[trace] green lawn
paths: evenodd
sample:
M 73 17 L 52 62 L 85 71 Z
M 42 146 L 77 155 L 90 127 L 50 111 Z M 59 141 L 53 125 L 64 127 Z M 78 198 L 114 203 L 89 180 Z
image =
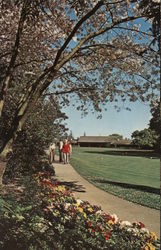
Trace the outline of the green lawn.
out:
M 160 198 L 159 194 L 160 182 L 160 163 L 159 159 L 156 155 L 149 151 L 142 151 L 132 150 L 105 148 L 94 148 L 74 147 L 71 160 L 72 165 L 78 172 L 92 183 L 108 192 L 112 193 L 126 199 L 140 204 L 158 209 L 160 209 Z

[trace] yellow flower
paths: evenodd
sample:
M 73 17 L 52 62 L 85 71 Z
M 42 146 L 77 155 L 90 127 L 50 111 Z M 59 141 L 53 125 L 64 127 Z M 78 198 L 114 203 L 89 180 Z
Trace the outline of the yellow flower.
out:
M 61 192 L 65 191 L 65 187 L 63 186 L 56 186 L 58 187 L 53 187 L 54 191 Z
M 157 236 L 156 235 L 154 232 L 150 232 L 150 235 L 153 240 L 157 240 Z
M 65 187 L 63 186 L 58 186 L 57 189 L 59 191 L 64 191 L 65 189 Z
M 84 208 L 78 207 L 77 204 L 75 204 L 77 207 L 77 210 L 81 213 L 82 213 L 85 218 L 87 218 L 87 216 L 83 209 Z
M 84 213 L 83 209 L 80 207 L 78 207 L 78 211 L 81 213 Z
M 142 250 L 155 250 L 155 248 L 151 243 L 147 243 L 143 246 Z
M 83 215 L 86 219 L 87 217 L 86 213 L 84 213 L 83 211 Z
M 90 212 L 93 212 L 93 210 L 90 206 L 87 210 Z
M 109 224 L 114 224 L 114 221 L 112 220 L 110 220 L 106 223 Z

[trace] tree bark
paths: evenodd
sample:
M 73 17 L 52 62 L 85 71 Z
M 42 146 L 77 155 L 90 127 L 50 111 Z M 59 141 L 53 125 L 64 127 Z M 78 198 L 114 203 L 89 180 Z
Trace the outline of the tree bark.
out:
M 0 160 L 0 189 L 3 185 L 3 175 L 5 171 L 6 167 L 6 162 Z
M 26 13 L 27 3 L 28 5 L 27 0 L 25 0 L 21 11 L 21 15 L 20 18 L 16 35 L 15 43 L 13 49 L 11 57 L 7 71 L 6 76 L 4 80 L 2 85 L 2 89 L 0 95 L 0 118 L 2 115 L 2 113 L 5 100 L 7 92 L 11 79 L 12 73 L 14 69 L 15 64 L 18 54 L 19 47 L 20 43 L 20 41 L 23 31 L 24 23 L 26 19 Z
M 27 102 L 25 102 L 21 109 L 19 111 L 12 124 L 11 128 L 8 133 L 3 142 L 3 143 L 0 148 L 0 158 L 3 158 L 6 162 L 7 160 L 7 153 L 10 151 L 12 151 L 12 147 L 13 143 L 16 139 L 18 135 L 18 133 L 22 128 L 29 114 L 28 115 L 27 108 Z M 6 168 L 7 163 L 4 167 L 3 171 L 1 175 L 0 181 L 0 185 L 2 185 L 3 181 L 3 176 L 6 169 Z

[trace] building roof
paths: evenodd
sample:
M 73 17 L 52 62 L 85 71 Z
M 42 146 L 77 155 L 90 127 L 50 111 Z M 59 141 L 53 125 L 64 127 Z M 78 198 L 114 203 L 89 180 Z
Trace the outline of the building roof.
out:
M 128 145 L 131 144 L 131 140 L 125 139 L 123 139 L 117 140 L 108 136 L 80 136 L 79 140 L 78 138 L 78 143 L 84 143 L 82 142 L 91 143 L 103 143 L 118 144 L 124 144 Z
M 81 136 L 78 141 L 79 142 L 101 142 L 99 143 L 109 142 L 109 138 L 106 136 Z

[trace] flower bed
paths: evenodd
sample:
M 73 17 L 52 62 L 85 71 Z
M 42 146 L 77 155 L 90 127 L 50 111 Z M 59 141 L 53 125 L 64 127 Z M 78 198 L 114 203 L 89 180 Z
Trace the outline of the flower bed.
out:
M 36 177 L 38 185 L 41 189 L 42 202 L 42 206 L 45 216 L 45 220 L 49 221 L 50 228 L 52 228 L 55 242 L 59 237 L 59 245 L 57 245 L 58 249 L 112 249 L 116 250 L 125 249 L 131 250 L 138 249 L 138 250 L 159 249 L 159 242 L 154 232 L 150 232 L 144 225 L 142 222 L 137 222 L 131 223 L 127 221 L 122 221 L 114 214 L 110 215 L 102 211 L 100 207 L 96 206 L 92 206 L 87 202 L 76 198 L 65 186 L 60 185 L 58 181 L 51 177 L 49 172 L 44 173 L 39 173 Z M 44 230 L 44 223 L 39 223 L 39 230 Z

